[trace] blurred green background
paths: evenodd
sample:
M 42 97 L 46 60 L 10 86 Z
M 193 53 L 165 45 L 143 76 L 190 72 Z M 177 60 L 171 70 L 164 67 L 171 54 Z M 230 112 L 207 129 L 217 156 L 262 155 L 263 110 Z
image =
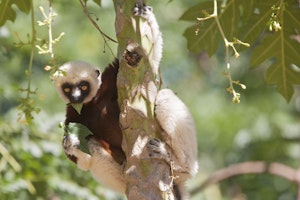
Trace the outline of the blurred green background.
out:
M 199 185 L 216 170 L 239 162 L 253 161 L 279 162 L 294 168 L 299 168 L 300 145 L 299 147 L 300 133 L 299 115 L 300 111 L 300 91 L 298 87 L 292 100 L 289 104 L 277 93 L 276 88 L 264 84 L 264 65 L 254 70 L 248 68 L 250 51 L 244 51 L 238 60 L 232 59 L 232 72 L 234 79 L 239 80 L 247 86 L 247 90 L 238 90 L 241 94 L 241 104 L 233 104 L 231 95 L 225 91 L 229 81 L 223 76 L 225 69 L 225 60 L 224 49 L 220 48 L 215 56 L 210 58 L 204 53 L 197 55 L 189 53 L 186 47 L 186 42 L 182 35 L 185 29 L 191 24 L 177 20 L 187 9 L 199 1 L 163 1 L 151 1 L 164 39 L 164 50 L 161 64 L 164 86 L 173 89 L 192 111 L 197 127 L 200 172 L 187 185 L 191 189 Z M 35 52 L 32 79 L 32 89 L 38 88 L 37 94 L 32 96 L 36 106 L 42 110 L 39 114 L 34 114 L 33 124 L 28 125 L 17 121 L 19 100 L 24 94 L 18 89 L 26 87 L 27 81 L 25 74 L 29 64 L 30 46 L 15 47 L 20 41 L 27 42 L 31 30 L 30 16 L 18 11 L 15 23 L 8 22 L 0 28 L 0 175 L 0 199 L 47 199 L 51 200 L 68 199 L 124 199 L 124 196 L 119 195 L 97 183 L 88 172 L 81 171 L 67 159 L 62 150 L 61 144 L 63 130 L 57 125 L 64 120 L 65 104 L 57 95 L 50 79 L 51 74 L 43 69 L 51 58 L 47 55 L 39 55 L 37 48 Z M 109 42 L 114 55 L 105 47 L 103 39 L 84 14 L 78 1 L 62 0 L 53 4 L 57 16 L 53 24 L 53 33 L 55 37 L 65 31 L 65 35 L 54 47 L 55 56 L 62 62 L 73 60 L 84 60 L 102 69 L 112 61 L 116 53 L 116 44 Z M 240 200 L 249 199 L 288 200 L 297 199 L 297 185 L 282 178 L 264 174 L 253 174 L 231 178 L 202 190 L 192 199 L 215 200 L 225 200 L 229 199 Z M 114 38 L 114 9 L 111 0 L 103 0 L 101 8 L 92 2 L 88 3 L 91 15 L 98 18 L 97 22 L 104 32 Z M 34 0 L 36 20 L 44 20 L 37 6 L 42 6 L 47 10 L 48 0 Z M 47 29 L 36 25 L 37 36 L 42 41 L 47 39 Z

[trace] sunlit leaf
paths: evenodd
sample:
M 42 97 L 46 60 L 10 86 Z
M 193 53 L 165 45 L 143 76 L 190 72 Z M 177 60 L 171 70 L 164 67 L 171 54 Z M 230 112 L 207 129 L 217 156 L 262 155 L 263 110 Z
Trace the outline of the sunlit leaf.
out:
M 4 25 L 7 20 L 14 22 L 16 18 L 16 12 L 12 7 L 13 4 L 17 5 L 18 8 L 23 12 L 27 14 L 29 13 L 31 7 L 32 1 L 33 0 L 2 0 L 0 3 L 0 26 Z
M 14 21 L 16 17 L 16 13 L 11 7 L 10 1 L 9 0 L 5 0 L 0 3 L 0 26 L 4 25 L 7 20 L 9 20 L 13 22 L 14 22 Z
M 14 0 L 11 2 L 13 2 L 17 5 L 20 10 L 28 14 L 31 8 L 32 0 Z
M 207 22 L 204 24 L 199 26 L 199 27 L 194 26 L 190 27 L 185 31 L 184 36 L 189 39 L 188 40 L 188 49 L 193 52 L 195 53 L 199 53 L 200 52 L 205 51 L 211 56 L 216 52 L 218 45 L 219 41 L 219 34 L 218 34 L 216 25 L 212 22 Z M 199 34 L 197 36 L 195 32 L 196 31 L 198 27 L 199 30 Z
M 290 100 L 294 92 L 293 85 L 296 84 L 300 84 L 300 74 L 298 69 L 296 68 L 300 66 L 300 44 L 296 40 L 292 39 L 291 35 L 296 35 L 300 30 L 300 23 L 299 19 L 300 13 L 300 8 L 295 9 L 290 5 L 284 5 L 286 6 L 282 11 L 281 20 L 282 30 L 275 33 L 268 34 L 257 48 L 255 48 L 253 54 L 251 58 L 251 66 L 255 67 L 267 60 L 274 59 L 272 63 L 269 67 L 266 73 L 266 79 L 267 83 L 271 84 L 275 84 L 279 93 L 288 101 Z
M 213 12 L 213 1 L 205 1 L 207 2 L 202 2 L 188 9 L 180 18 L 180 20 L 189 21 L 195 22 L 198 17 L 202 17 L 204 16 L 204 12 L 211 13 Z
M 234 38 L 238 37 L 238 29 L 240 21 L 241 15 L 241 13 L 239 9 L 239 3 L 241 2 L 234 0 L 230 0 L 232 1 L 228 1 L 225 8 L 223 8 L 221 13 L 220 14 L 220 21 L 222 28 L 225 33 L 227 38 L 229 41 L 233 41 L 233 37 Z
M 264 32 L 266 29 L 266 24 L 269 19 L 271 15 L 272 11 L 271 7 L 277 3 L 279 1 L 275 0 L 261 1 L 256 1 L 253 0 L 249 1 L 241 1 L 240 5 L 243 9 L 243 14 L 241 20 L 241 26 L 239 29 L 239 37 L 242 41 L 250 43 L 252 47 L 261 37 L 262 37 Z
M 295 35 L 299 35 L 300 29 L 300 11 L 298 2 L 291 0 L 282 2 L 275 0 L 258 1 L 250 0 L 230 0 L 225 3 L 218 0 L 218 18 L 225 36 L 228 41 L 233 41 L 233 37 L 250 44 L 254 49 L 251 60 L 251 66 L 257 66 L 267 60 L 274 59 L 274 61 L 266 72 L 267 83 L 272 84 L 276 84 L 278 90 L 288 102 L 293 94 L 293 84 L 299 84 L 299 70 L 295 70 L 300 64 L 300 43 L 292 39 Z M 205 51 L 211 56 L 215 53 L 220 43 L 221 39 L 216 20 L 212 19 L 208 19 L 203 21 L 186 29 L 184 35 L 187 40 L 188 48 L 191 52 L 198 53 Z M 188 21 L 192 21 L 196 24 L 197 18 L 206 17 L 212 13 L 213 1 L 207 1 L 198 4 L 186 11 L 180 19 Z M 245 49 L 242 44 L 236 47 L 238 51 Z M 270 29 L 274 33 L 268 34 Z M 197 35 L 195 34 L 198 27 Z
M 187 40 L 189 50 L 195 53 L 205 51 L 211 56 L 217 51 L 218 45 L 221 40 L 220 33 L 215 19 L 209 19 L 201 22 L 197 25 L 194 25 L 186 29 L 184 35 Z M 238 36 L 238 26 L 240 22 L 240 18 L 241 12 L 239 8 L 240 1 L 230 0 L 224 7 L 220 8 L 221 6 L 218 7 L 218 17 L 226 37 L 229 41 L 233 41 L 233 38 Z M 196 23 L 198 18 L 206 17 L 213 12 L 213 1 L 209 1 L 200 3 L 189 9 L 181 16 L 180 20 L 192 21 Z M 196 29 L 198 34 L 196 36 Z M 221 3 L 219 1 L 219 6 Z

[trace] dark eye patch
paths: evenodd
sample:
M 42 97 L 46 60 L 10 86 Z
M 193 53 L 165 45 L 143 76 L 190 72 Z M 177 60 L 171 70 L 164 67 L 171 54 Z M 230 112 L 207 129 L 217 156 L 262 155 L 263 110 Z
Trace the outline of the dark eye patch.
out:
M 79 103 L 83 102 L 85 98 L 89 95 L 90 91 L 90 85 L 88 81 L 82 81 L 80 82 L 75 84 L 65 83 L 62 85 L 62 89 L 65 95 L 70 101 L 72 103 Z M 78 94 L 78 88 L 80 91 Z M 76 90 L 77 92 L 75 92 Z
M 62 89 L 65 94 L 70 94 L 72 91 L 73 85 L 69 84 L 70 83 L 66 83 L 62 85 Z
M 79 87 L 83 94 L 88 94 L 90 91 L 90 86 L 89 82 L 85 81 L 81 81 L 78 86 L 79 86 Z

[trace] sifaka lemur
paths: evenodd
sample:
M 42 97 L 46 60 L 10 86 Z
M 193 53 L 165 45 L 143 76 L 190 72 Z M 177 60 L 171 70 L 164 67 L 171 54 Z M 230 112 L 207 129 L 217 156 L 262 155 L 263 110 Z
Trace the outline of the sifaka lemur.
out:
M 65 73 L 54 73 L 53 80 L 56 88 L 59 95 L 67 104 L 65 124 L 67 125 L 72 122 L 84 125 L 94 134 L 87 138 L 90 155 L 78 149 L 80 142 L 76 135 L 70 134 L 64 136 L 63 143 L 64 150 L 67 156 L 82 170 L 89 170 L 97 180 L 112 189 L 121 193 L 125 193 L 126 185 L 123 174 L 123 168 L 126 161 L 125 155 L 121 147 L 122 139 L 122 132 L 119 123 L 119 117 L 120 111 L 117 100 L 118 96 L 116 83 L 119 66 L 119 62 L 117 59 L 105 69 L 102 75 L 99 70 L 87 63 L 80 61 L 74 61 L 66 63 L 59 68 Z M 168 163 L 172 163 L 174 174 L 179 177 L 173 181 L 176 188 L 177 199 L 188 199 L 188 194 L 185 189 L 184 185 L 187 179 L 196 174 L 198 170 L 197 153 L 197 143 L 195 125 L 191 114 L 183 102 L 169 89 L 163 89 L 158 92 L 155 102 L 155 115 L 162 129 L 162 141 L 154 138 L 148 141 L 147 148 L 150 150 L 149 157 L 165 159 Z M 151 7 L 143 5 L 136 5 L 133 9 L 133 15 L 145 19 L 151 30 L 153 45 L 153 62 L 155 69 L 155 73 L 157 73 L 162 53 L 162 37 L 155 17 Z M 72 105 L 75 104 L 83 104 L 79 113 Z

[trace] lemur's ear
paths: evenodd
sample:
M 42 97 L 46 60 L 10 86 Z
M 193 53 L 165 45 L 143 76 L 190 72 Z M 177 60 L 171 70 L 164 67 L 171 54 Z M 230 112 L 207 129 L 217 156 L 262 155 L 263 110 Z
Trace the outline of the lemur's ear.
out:
M 95 70 L 96 74 L 97 72 L 97 76 L 98 78 L 100 74 L 100 70 Z

